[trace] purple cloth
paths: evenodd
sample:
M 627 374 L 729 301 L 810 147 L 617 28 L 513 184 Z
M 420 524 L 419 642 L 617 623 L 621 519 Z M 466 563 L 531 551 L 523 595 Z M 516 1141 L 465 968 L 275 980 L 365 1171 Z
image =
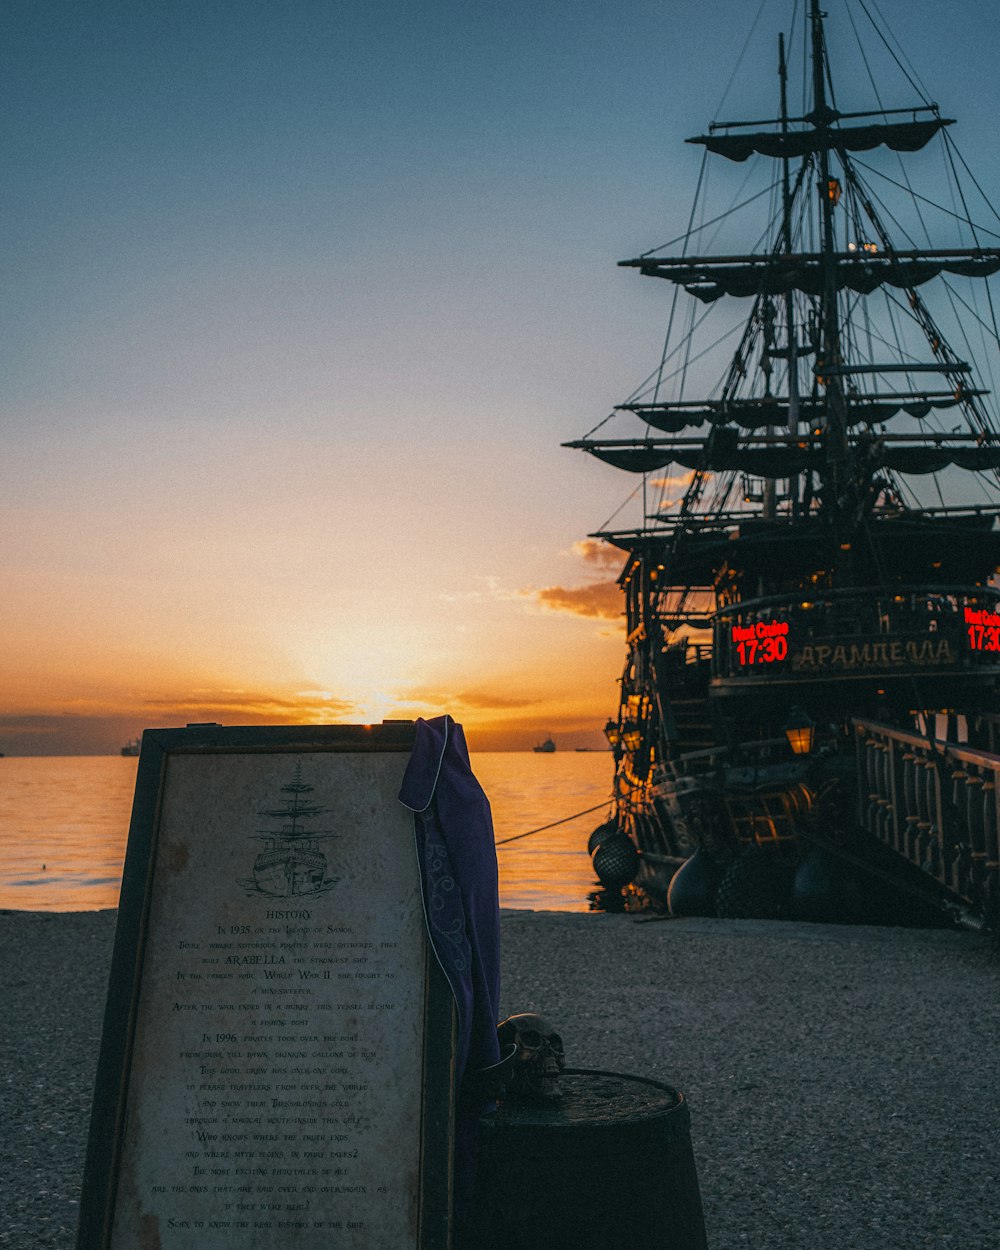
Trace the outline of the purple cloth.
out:
M 454 994 L 458 1017 L 457 1078 L 459 1090 L 467 1071 L 470 1075 L 497 1064 L 500 1057 L 496 1031 L 500 977 L 498 881 L 490 803 L 472 771 L 462 726 L 446 715 L 416 722 L 416 738 L 398 799 L 414 812 L 414 828 L 428 935 L 435 955 Z
M 476 1078 L 498 1065 L 500 1054 L 496 1029 L 500 978 L 498 878 L 491 810 L 487 798 L 472 771 L 462 727 L 448 715 L 416 722 L 416 737 L 398 799 L 414 812 L 414 829 L 426 925 L 431 946 L 452 990 L 457 1009 L 456 1087 L 458 1099 L 455 1127 L 454 1180 L 456 1225 L 463 1229 L 473 1204 L 478 1117 L 495 1104 Z

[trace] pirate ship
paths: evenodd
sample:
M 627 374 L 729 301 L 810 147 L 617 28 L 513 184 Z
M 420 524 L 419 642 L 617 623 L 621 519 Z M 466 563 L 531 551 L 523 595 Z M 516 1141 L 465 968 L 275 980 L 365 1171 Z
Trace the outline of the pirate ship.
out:
M 999 421 L 986 381 L 999 340 L 988 278 L 1000 268 L 1000 217 L 963 186 L 968 172 L 938 106 L 921 91 L 884 26 L 861 3 L 871 45 L 887 48 L 917 98 L 898 107 L 872 76 L 873 108 L 843 110 L 833 88 L 825 13 L 813 0 L 777 47 L 776 117 L 717 122 L 689 142 L 703 149 L 696 207 L 682 238 L 619 264 L 670 284 L 670 323 L 659 365 L 649 379 L 587 436 L 566 444 L 641 478 L 642 524 L 594 535 L 622 550 L 627 647 L 618 712 L 605 729 L 616 757 L 614 813 L 590 838 L 595 867 L 606 886 L 636 883 L 680 913 L 843 920 L 925 915 L 928 907 L 973 927 L 996 926 L 1000 908 L 998 817 L 1000 642 Z M 735 208 L 770 200 L 770 223 L 750 249 L 709 253 L 713 232 L 731 231 L 738 216 L 702 204 L 708 162 L 762 171 L 763 185 Z M 940 147 L 949 186 L 940 209 L 923 184 L 931 144 Z M 795 55 L 804 69 L 800 109 L 791 109 L 789 64 Z M 715 349 L 726 357 L 711 386 L 705 366 Z M 611 437 L 611 420 L 631 422 L 627 436 Z M 931 243 L 930 230 L 945 225 L 946 243 Z M 905 160 L 921 161 L 917 185 Z M 870 65 L 863 36 L 859 65 Z

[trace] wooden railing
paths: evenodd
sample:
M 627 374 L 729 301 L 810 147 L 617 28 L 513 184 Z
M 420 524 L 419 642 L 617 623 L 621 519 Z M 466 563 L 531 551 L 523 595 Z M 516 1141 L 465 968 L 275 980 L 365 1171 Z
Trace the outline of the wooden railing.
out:
M 968 904 L 977 915 L 997 924 L 1000 900 L 1000 755 L 959 743 L 915 735 L 872 722 L 854 721 L 860 785 L 858 819 L 862 826 Z

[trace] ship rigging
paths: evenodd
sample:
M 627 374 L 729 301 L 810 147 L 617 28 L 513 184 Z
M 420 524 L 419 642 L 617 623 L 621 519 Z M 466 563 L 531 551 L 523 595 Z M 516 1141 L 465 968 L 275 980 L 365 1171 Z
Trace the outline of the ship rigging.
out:
M 672 286 L 668 332 L 659 365 L 645 382 L 585 437 L 565 444 L 642 478 L 643 520 L 637 528 L 595 534 L 623 551 L 627 651 L 618 712 L 607 728 L 616 757 L 615 816 L 590 839 L 604 880 L 613 886 L 637 879 L 677 910 L 832 918 L 875 915 L 888 887 L 979 923 L 997 923 L 1000 895 L 997 817 L 1000 555 L 1000 427 L 989 377 L 1000 338 L 988 279 L 1000 269 L 1000 219 L 982 195 L 974 217 L 950 118 L 924 93 L 902 107 L 886 107 L 884 88 L 872 74 L 873 107 L 841 111 L 835 92 L 824 12 L 810 0 L 802 31 L 777 39 L 778 115 L 765 120 L 725 120 L 688 141 L 704 150 L 695 208 L 682 238 L 619 264 Z M 702 204 L 706 162 L 767 167 L 764 189 L 743 202 L 771 199 L 770 221 L 753 249 L 710 253 L 701 241 L 732 223 Z M 895 161 L 940 145 L 953 199 L 949 209 L 915 190 L 904 165 L 900 181 L 861 158 L 886 153 Z M 803 109 L 790 112 L 789 52 L 794 45 L 804 67 Z M 727 356 L 715 385 L 709 387 L 705 361 L 720 350 Z M 610 436 L 611 420 L 641 422 L 641 432 Z M 895 47 L 863 3 L 859 7 L 886 48 Z M 720 327 L 717 312 L 737 305 L 739 315 Z M 940 245 L 930 227 L 945 224 L 953 236 Z M 907 193 L 908 209 L 890 203 L 888 191 Z

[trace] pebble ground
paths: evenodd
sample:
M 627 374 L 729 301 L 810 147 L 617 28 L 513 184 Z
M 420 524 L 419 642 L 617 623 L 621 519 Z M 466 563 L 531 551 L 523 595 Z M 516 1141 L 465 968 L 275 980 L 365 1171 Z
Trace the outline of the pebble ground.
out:
M 984 938 L 967 933 L 695 919 L 659 920 L 627 915 L 504 912 L 502 1016 L 532 1009 L 549 1016 L 564 1038 L 569 1064 L 656 1078 L 683 1090 L 691 1109 L 692 1134 L 710 1250 L 1000 1250 L 1000 960 Z M 7 1250 L 72 1250 L 115 917 L 113 912 L 66 914 L 0 912 L 0 1246 Z

